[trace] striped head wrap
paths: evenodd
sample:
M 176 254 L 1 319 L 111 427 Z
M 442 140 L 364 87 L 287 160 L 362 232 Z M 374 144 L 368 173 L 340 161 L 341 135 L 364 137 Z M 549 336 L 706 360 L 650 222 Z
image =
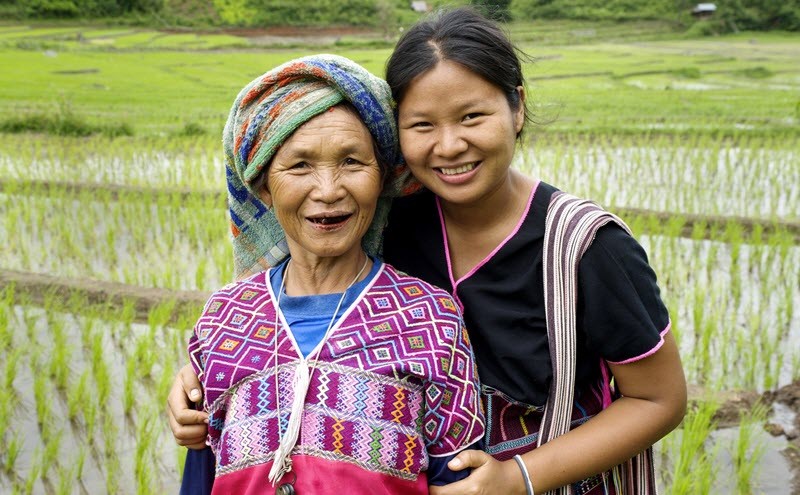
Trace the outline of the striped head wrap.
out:
M 373 255 L 380 255 L 382 232 L 387 220 L 392 198 L 418 189 L 401 157 L 391 94 L 388 84 L 351 60 L 335 55 L 314 55 L 293 60 L 277 67 L 252 81 L 242 89 L 233 104 L 223 133 L 229 208 L 233 244 L 235 277 L 239 279 L 276 265 L 289 254 L 284 232 L 270 208 L 265 205 L 251 185 L 269 163 L 279 147 L 300 125 L 345 100 L 355 107 L 389 165 L 389 175 L 378 203 L 373 221 L 363 240 L 364 250 Z

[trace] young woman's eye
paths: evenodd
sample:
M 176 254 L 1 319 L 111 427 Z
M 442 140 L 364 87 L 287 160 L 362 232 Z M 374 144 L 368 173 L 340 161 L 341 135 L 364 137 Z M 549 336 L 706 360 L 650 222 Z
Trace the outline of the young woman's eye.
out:
M 471 113 L 464 116 L 463 120 L 466 121 L 472 120 L 481 116 L 483 114 L 477 113 Z
M 431 127 L 431 125 L 429 122 L 422 121 L 418 122 L 415 122 L 409 127 L 419 129 L 423 129 Z

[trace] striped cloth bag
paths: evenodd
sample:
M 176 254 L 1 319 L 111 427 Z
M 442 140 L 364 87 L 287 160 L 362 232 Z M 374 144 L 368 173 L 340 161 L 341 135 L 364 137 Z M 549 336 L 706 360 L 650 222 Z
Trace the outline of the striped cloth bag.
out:
M 548 336 L 553 372 L 553 380 L 540 429 L 538 441 L 539 446 L 567 432 L 569 428 L 574 395 L 576 360 L 576 311 L 578 263 L 593 240 L 598 229 L 609 222 L 615 222 L 629 233 L 629 229 L 620 218 L 604 210 L 594 203 L 558 191 L 553 194 L 547 211 L 543 253 L 545 300 Z M 612 469 L 613 482 L 617 494 L 634 495 L 644 495 L 657 494 L 652 447 Z M 547 493 L 556 495 L 571 495 L 573 490 L 570 485 Z

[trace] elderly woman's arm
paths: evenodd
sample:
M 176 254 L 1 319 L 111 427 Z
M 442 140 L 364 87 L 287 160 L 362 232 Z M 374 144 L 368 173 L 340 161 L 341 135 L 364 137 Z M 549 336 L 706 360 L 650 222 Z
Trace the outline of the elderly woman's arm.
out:
M 177 373 L 167 400 L 169 423 L 176 441 L 179 445 L 194 449 L 202 449 L 206 447 L 208 413 L 195 410 L 194 404 L 202 399 L 202 387 L 191 365 L 187 364 Z

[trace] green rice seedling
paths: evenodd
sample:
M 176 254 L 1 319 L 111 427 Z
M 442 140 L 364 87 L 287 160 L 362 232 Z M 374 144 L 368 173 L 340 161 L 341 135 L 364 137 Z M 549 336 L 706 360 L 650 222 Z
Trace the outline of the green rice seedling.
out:
M 42 373 L 37 373 L 38 365 L 38 359 L 32 356 L 33 388 L 37 418 L 36 419 L 39 426 L 42 430 L 46 429 L 50 423 L 51 417 L 51 393 L 49 377 Z
M 205 283 L 207 275 L 207 266 L 209 262 L 207 258 L 201 257 L 197 263 L 197 267 L 195 271 L 195 275 L 194 286 L 198 288 L 203 287 Z
M 23 314 L 22 318 L 23 320 L 23 324 L 26 330 L 26 336 L 29 342 L 38 342 L 38 338 L 36 334 L 36 330 L 38 326 L 38 322 L 40 318 L 39 314 L 33 311 L 29 305 L 24 305 L 22 310 Z
M 736 222 L 729 222 L 725 228 L 725 238 L 729 247 L 730 269 L 729 271 L 731 279 L 731 292 L 733 296 L 734 307 L 738 306 L 741 300 L 741 291 L 740 258 L 741 249 L 743 242 L 743 230 L 741 225 Z
M 50 376 L 57 390 L 65 392 L 67 388 L 70 371 L 69 367 L 72 350 L 67 336 L 64 330 L 63 319 L 57 318 L 58 323 L 50 326 L 52 338 L 52 343 L 50 355 L 50 362 L 48 370 Z
M 75 468 L 70 469 L 61 465 L 58 470 L 58 484 L 56 488 L 56 495 L 71 495 L 73 490 L 73 486 L 77 478 L 75 475 Z
M 768 342 L 762 355 L 766 358 L 771 356 L 772 359 L 767 360 L 767 365 L 760 385 L 762 390 L 773 390 L 779 387 L 780 381 L 780 375 L 784 365 L 786 348 L 783 342 L 778 340 L 774 340 Z
M 794 292 L 797 287 L 793 288 L 791 284 L 786 284 L 783 289 L 782 293 L 782 297 L 780 301 L 778 310 L 780 314 L 780 321 L 785 322 L 792 322 L 794 315 L 794 305 L 793 301 L 795 296 Z M 787 323 L 783 328 L 785 328 L 782 337 L 787 338 L 790 327 Z M 796 266 L 800 267 L 800 261 Z
M 16 473 L 16 464 L 23 446 L 23 442 L 17 433 L 14 433 L 10 441 L 6 444 L 4 464 L 3 467 L 6 473 Z M 11 416 L 3 416 L 7 418 Z
M 107 451 L 105 462 L 105 475 L 106 489 L 107 493 L 119 493 L 120 462 L 116 454 L 112 451 L 109 455 Z
M 686 218 L 681 215 L 675 215 L 670 217 L 665 226 L 661 230 L 664 234 L 670 237 L 677 238 L 683 230 L 686 223 Z
M 86 431 L 86 444 L 96 447 L 96 434 L 98 410 L 98 406 L 94 400 L 85 400 L 82 405 L 82 409 L 84 424 Z
M 121 324 L 124 330 L 122 338 L 126 340 L 130 337 L 132 328 L 133 320 L 134 322 L 136 316 L 135 301 L 128 299 L 124 301 L 121 311 L 118 313 L 118 320 Z
M 757 352 L 749 352 L 744 354 L 743 355 L 743 365 L 740 370 L 739 376 L 737 377 L 743 388 L 755 388 L 756 375 L 757 371 L 755 365 L 759 361 Z M 743 350 L 752 348 L 752 343 L 749 338 L 749 335 L 745 335 L 744 333 L 738 333 L 735 338 L 735 348 Z
M 105 351 L 102 336 L 99 332 L 96 332 L 91 343 L 91 365 L 94 381 L 96 394 L 98 403 L 103 411 L 109 404 L 109 399 L 112 387 L 109 369 L 105 359 Z
M 0 418 L 10 418 L 14 417 L 15 403 L 15 397 L 16 393 L 14 389 L 4 389 L 0 391 Z M 10 427 L 8 419 L 4 421 L 0 421 L 0 442 L 4 439 L 7 431 Z
M 83 472 L 85 464 L 86 458 L 86 452 L 87 446 L 85 443 L 81 443 L 78 447 L 77 455 L 74 459 L 73 472 L 73 482 L 77 480 L 83 479 Z
M 700 346 L 700 356 L 702 356 L 700 365 L 698 368 L 699 375 L 703 377 L 714 377 L 717 370 L 714 369 L 713 363 L 714 337 L 717 326 L 718 319 L 712 315 L 704 319 L 701 329 Z M 714 314 L 719 314 L 719 310 L 712 310 Z
M 136 379 L 138 374 L 137 363 L 134 359 L 128 359 L 125 364 L 125 377 L 124 381 L 122 403 L 123 401 L 123 411 L 126 416 L 130 416 L 131 414 L 135 398 L 135 391 Z
M 0 351 L 5 352 L 10 351 L 13 347 L 13 332 L 9 329 L 9 324 L 11 317 L 12 308 L 14 307 L 14 285 L 9 283 L 0 293 Z
M 719 406 L 713 401 L 701 401 L 692 406 L 684 419 L 673 449 L 670 454 L 673 464 L 671 476 L 668 481 L 671 495 L 692 495 L 700 493 L 712 493 L 716 474 L 716 469 L 713 462 L 715 455 L 707 444 L 710 433 L 717 427 L 713 418 Z
M 168 323 L 174 311 L 176 303 L 174 300 L 169 300 L 157 305 L 151 309 L 148 315 L 148 322 L 151 332 L 154 332 L 156 328 L 161 327 Z
M 160 415 L 151 413 L 141 415 L 137 427 L 136 439 L 135 465 L 134 470 L 138 493 L 152 493 L 154 478 L 152 468 L 153 449 L 156 439 L 156 430 L 154 422 Z
M 158 359 L 158 354 L 153 350 L 154 341 L 150 336 L 150 332 L 141 334 L 137 338 L 133 358 L 136 367 L 135 371 L 140 377 L 151 378 L 152 376 L 153 367 L 156 363 Z
M 29 470 L 25 479 L 23 490 L 23 494 L 29 495 L 33 494 L 36 483 L 39 479 L 41 471 L 41 467 L 37 450 L 34 454 L 34 461 Z
M 94 337 L 94 331 L 95 321 L 90 318 L 85 318 L 81 320 L 81 342 L 82 348 L 84 352 L 89 352 L 92 348 L 92 344 Z
M 167 397 L 171 388 L 174 374 L 171 370 L 170 372 L 164 372 L 160 373 L 159 378 L 156 384 L 155 391 L 156 389 L 155 397 L 162 398 Z M 182 363 L 185 361 L 180 361 L 178 362 Z M 172 368 L 166 368 L 170 370 Z
M 89 371 L 85 369 L 76 383 L 74 381 L 67 396 L 67 416 L 70 421 L 73 422 L 77 421 L 78 414 L 88 397 L 88 389 Z
M 767 418 L 769 407 L 759 401 L 750 411 L 742 411 L 740 415 L 739 432 L 732 454 L 736 484 L 736 494 L 743 495 L 754 493 L 753 478 L 757 468 L 763 458 L 765 451 L 765 444 L 757 439 L 758 434 Z
M 799 353 L 792 356 L 791 365 L 790 379 L 793 381 L 800 379 L 800 353 Z
M 166 333 L 169 339 L 168 348 L 172 350 L 173 362 L 179 363 L 184 360 L 187 352 L 186 347 L 189 333 L 193 327 L 200 310 L 181 315 L 175 323 L 173 327 L 168 329 Z
M 106 459 L 113 457 L 117 457 L 118 445 L 119 440 L 118 435 L 119 430 L 118 425 L 118 418 L 111 414 L 103 414 L 102 426 L 104 442 L 104 451 Z
M 3 378 L 2 376 L 3 391 L 8 391 L 10 394 L 13 390 L 14 382 L 17 376 L 19 362 L 24 352 L 22 348 L 14 348 L 4 352 L 5 358 L 5 362 L 3 368 Z M 16 398 L 12 395 L 9 399 L 9 403 L 13 406 L 16 402 Z M 1 416 L 4 417 L 11 417 L 9 416 Z
M 51 469 L 58 466 L 58 462 L 60 451 L 63 432 L 61 429 L 48 435 L 47 438 L 43 438 L 44 444 L 44 448 L 41 455 L 41 474 L 43 478 L 48 478 Z

